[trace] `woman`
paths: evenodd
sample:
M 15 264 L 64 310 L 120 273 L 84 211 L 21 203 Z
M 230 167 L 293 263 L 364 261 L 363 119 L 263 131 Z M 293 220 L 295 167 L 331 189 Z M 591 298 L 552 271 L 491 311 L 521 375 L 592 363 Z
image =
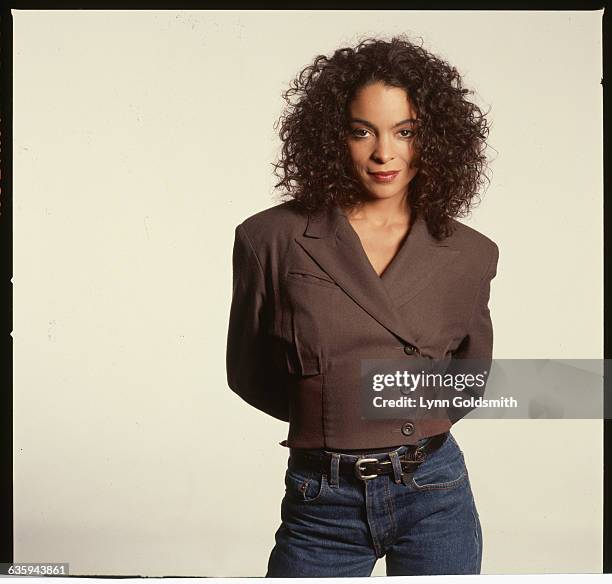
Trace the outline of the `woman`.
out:
M 428 373 L 451 359 L 482 359 L 491 363 L 492 329 L 488 306 L 490 283 L 496 272 L 498 248 L 490 239 L 454 219 L 466 213 L 484 180 L 487 121 L 478 107 L 468 101 L 457 70 L 400 35 L 390 40 L 367 39 L 354 48 L 339 49 L 331 58 L 319 56 L 299 74 L 285 95 L 288 106 L 281 123 L 282 156 L 276 167 L 290 200 L 250 217 L 236 228 L 233 260 L 234 280 L 227 349 L 228 382 L 231 389 L 253 406 L 289 424 L 288 440 L 282 443 L 290 448 L 281 523 L 268 564 L 268 577 L 369 576 L 377 559 L 385 556 L 388 575 L 480 573 L 482 543 L 480 525 L 462 453 L 448 429 L 467 411 L 441 405 L 435 408 L 401 408 L 381 414 L 364 408 L 363 371 L 378 363 L 402 364 L 411 370 L 425 362 Z

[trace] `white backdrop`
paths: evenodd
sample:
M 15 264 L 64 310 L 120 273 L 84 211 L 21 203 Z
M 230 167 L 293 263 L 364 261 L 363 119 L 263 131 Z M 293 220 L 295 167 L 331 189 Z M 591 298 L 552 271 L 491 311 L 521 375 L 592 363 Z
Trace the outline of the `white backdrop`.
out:
M 231 294 L 231 252 L 235 225 L 251 214 L 276 203 L 271 165 L 279 147 L 272 126 L 283 106 L 280 95 L 294 75 L 314 57 L 357 42 L 362 36 L 407 33 L 456 66 L 482 107 L 492 106 L 490 144 L 497 151 L 490 188 L 468 222 L 495 240 L 501 249 L 491 300 L 497 358 L 602 358 L 602 165 L 601 12 L 303 11 L 14 11 L 14 317 L 15 561 L 69 562 L 73 574 L 263 576 L 278 524 L 287 451 L 277 443 L 286 437 L 287 425 L 250 408 L 227 388 L 224 368 L 226 328 Z M 453 429 L 467 460 L 484 531 L 483 573 L 597 572 L 601 571 L 602 421 L 464 420 Z M 378 562 L 373 575 L 384 575 L 384 562 Z

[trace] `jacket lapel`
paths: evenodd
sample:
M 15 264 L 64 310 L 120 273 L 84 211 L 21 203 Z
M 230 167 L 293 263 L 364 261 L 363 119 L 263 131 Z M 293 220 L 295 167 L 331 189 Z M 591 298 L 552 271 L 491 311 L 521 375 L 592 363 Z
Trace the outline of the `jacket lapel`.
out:
M 317 213 L 309 216 L 307 227 L 303 235 L 296 237 L 296 241 L 312 258 L 350 297 L 383 326 L 406 342 L 416 344 L 414 337 L 397 307 L 409 300 L 429 283 L 431 279 L 456 253 L 430 236 L 424 221 L 417 217 L 403 245 L 381 277 L 377 275 L 366 254 L 359 238 L 340 208 L 334 207 L 330 210 Z
M 455 259 L 459 252 L 450 248 L 446 240 L 438 241 L 429 233 L 425 220 L 417 216 L 405 241 L 388 267 L 382 275 L 381 279 L 386 287 L 395 306 L 400 307 L 429 285 L 433 285 L 432 281 L 451 260 Z

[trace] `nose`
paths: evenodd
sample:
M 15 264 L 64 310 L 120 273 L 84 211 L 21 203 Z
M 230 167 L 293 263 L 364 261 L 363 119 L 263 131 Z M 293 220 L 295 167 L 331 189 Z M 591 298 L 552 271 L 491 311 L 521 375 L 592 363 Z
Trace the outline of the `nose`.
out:
M 393 159 L 392 149 L 390 142 L 387 138 L 381 136 L 377 141 L 374 149 L 372 153 L 372 158 L 379 163 L 383 164 Z

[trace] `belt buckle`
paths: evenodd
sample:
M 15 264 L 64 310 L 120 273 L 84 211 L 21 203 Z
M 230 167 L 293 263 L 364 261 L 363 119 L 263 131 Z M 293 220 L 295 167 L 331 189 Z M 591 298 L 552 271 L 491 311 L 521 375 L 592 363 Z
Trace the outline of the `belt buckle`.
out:
M 361 480 L 367 480 L 375 478 L 379 476 L 378 474 L 364 475 L 363 472 L 365 469 L 361 466 L 370 462 L 379 462 L 377 458 L 359 458 L 354 465 L 354 471 L 357 478 Z
M 426 457 L 426 453 L 424 451 L 424 446 L 419 446 L 413 451 L 411 455 L 407 453 L 403 456 L 404 461 L 410 464 L 420 465 L 424 461 Z

